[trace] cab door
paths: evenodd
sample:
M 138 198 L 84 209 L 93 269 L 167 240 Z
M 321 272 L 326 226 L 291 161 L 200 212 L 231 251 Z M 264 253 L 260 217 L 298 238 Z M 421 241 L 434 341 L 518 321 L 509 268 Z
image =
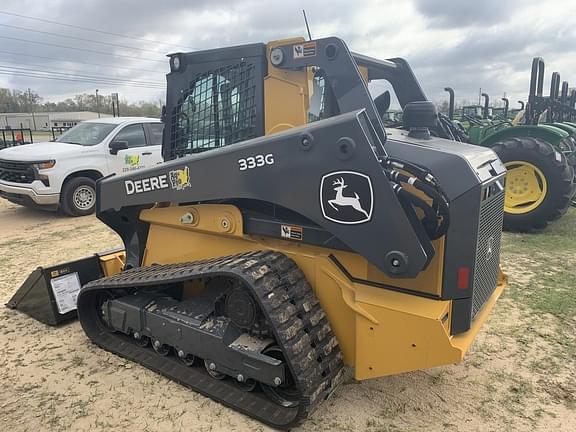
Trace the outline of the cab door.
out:
M 141 169 L 147 166 L 146 162 L 151 153 L 148 149 L 145 130 L 143 122 L 124 126 L 110 142 L 125 143 L 124 148 L 119 150 L 114 154 L 111 152 L 109 165 L 112 171 L 117 174 L 123 174 Z
M 162 151 L 162 137 L 164 125 L 163 123 L 146 123 L 145 128 L 147 136 L 147 144 L 146 153 L 148 153 L 145 158 L 144 162 L 147 167 L 153 166 L 163 162 Z

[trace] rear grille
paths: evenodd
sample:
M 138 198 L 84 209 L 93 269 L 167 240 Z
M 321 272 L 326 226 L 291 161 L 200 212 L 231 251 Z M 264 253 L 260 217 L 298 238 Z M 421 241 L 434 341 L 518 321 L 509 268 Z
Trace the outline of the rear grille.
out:
M 31 183 L 35 180 L 35 175 L 34 170 L 31 164 L 26 162 L 18 162 L 12 161 L 0 160 L 0 180 L 17 183 Z
M 504 191 L 499 191 L 497 194 L 485 199 L 481 206 L 477 242 L 473 287 L 472 310 L 472 319 L 476 316 L 493 292 L 497 284 L 499 264 L 502 228 L 504 211 Z

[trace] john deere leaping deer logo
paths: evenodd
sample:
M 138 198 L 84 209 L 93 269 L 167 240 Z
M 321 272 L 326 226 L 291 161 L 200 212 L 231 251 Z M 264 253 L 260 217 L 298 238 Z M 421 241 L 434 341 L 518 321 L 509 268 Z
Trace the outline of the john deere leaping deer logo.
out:
M 366 222 L 371 219 L 373 208 L 373 191 L 370 178 L 366 175 L 361 173 L 348 171 L 340 171 L 327 174 L 322 178 L 320 189 L 320 199 L 323 216 L 327 219 L 334 222 L 344 224 L 358 224 Z
M 355 191 L 353 197 L 345 196 L 343 194 L 343 190 L 348 187 L 345 183 L 342 177 L 334 181 L 333 185 L 336 192 L 336 197 L 328 202 L 337 212 L 340 207 L 350 206 L 359 212 L 363 213 L 369 219 L 369 214 L 362 207 L 358 194 Z
M 189 167 L 183 167 L 185 168 L 174 170 L 169 172 L 169 177 L 172 188 L 176 190 L 182 190 L 188 187 L 191 187 L 189 171 Z

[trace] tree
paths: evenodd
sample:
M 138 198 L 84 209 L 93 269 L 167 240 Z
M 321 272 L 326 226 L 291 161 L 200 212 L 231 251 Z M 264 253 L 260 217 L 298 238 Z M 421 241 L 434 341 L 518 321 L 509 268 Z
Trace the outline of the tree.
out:
M 30 93 L 12 89 L 0 88 L 0 113 L 5 112 L 28 113 L 33 108 L 35 112 L 57 112 L 90 111 L 97 112 L 98 106 L 95 93 L 89 93 L 79 94 L 65 100 L 57 102 L 49 101 L 42 102 L 43 98 L 37 93 L 32 91 Z M 120 114 L 124 116 L 137 116 L 160 117 L 161 111 L 161 102 L 140 101 L 136 103 L 129 103 L 125 100 L 119 101 L 120 109 Z M 101 113 L 112 114 L 112 99 L 110 95 L 105 95 L 99 94 L 99 107 Z
M 0 88 L 0 111 L 3 112 L 9 112 L 12 105 L 12 99 L 10 89 Z

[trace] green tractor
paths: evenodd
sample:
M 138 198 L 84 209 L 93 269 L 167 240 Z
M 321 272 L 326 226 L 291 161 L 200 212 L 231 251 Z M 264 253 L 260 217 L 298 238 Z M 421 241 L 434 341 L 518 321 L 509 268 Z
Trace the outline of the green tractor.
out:
M 482 116 L 472 116 L 466 112 L 466 108 L 472 108 L 470 107 L 463 107 L 462 112 L 462 116 L 465 121 L 461 123 L 466 130 L 472 143 L 477 144 L 481 143 L 489 136 L 501 130 L 512 126 L 512 123 L 508 119 L 494 118 L 494 109 L 490 105 L 490 99 L 488 94 L 482 93 L 484 104 L 483 106 L 474 106 L 477 108 L 476 113 L 480 112 Z
M 503 107 L 493 107 L 492 109 L 493 119 L 503 121 L 512 121 L 513 125 L 518 123 L 517 117 L 519 113 L 524 112 L 525 106 L 524 101 L 519 100 L 520 108 L 510 109 L 510 102 L 508 98 L 504 97 L 500 99 L 503 101 L 504 105 Z
M 469 121 L 473 119 L 478 121 L 487 119 L 491 114 L 491 109 L 489 106 L 487 112 L 485 112 L 483 107 L 479 105 L 468 105 L 461 108 L 461 118 Z
M 565 213 L 570 206 L 574 192 L 574 169 L 569 161 L 574 160 L 576 143 L 570 124 L 559 126 L 556 121 L 549 124 L 539 124 L 539 119 L 549 111 L 567 115 L 569 104 L 562 108 L 554 90 L 549 97 L 543 97 L 544 64 L 542 58 L 535 58 L 532 65 L 529 98 L 524 111 L 524 120 L 522 124 L 516 124 L 507 120 L 489 120 L 487 107 L 490 99 L 485 95 L 484 114 L 483 119 L 474 121 L 467 117 L 462 122 L 454 121 L 454 109 L 449 112 L 448 117 L 440 115 L 438 131 L 439 136 L 450 138 L 492 148 L 498 155 L 508 170 L 506 186 L 504 228 L 510 231 L 529 232 L 542 229 Z M 454 92 L 450 88 L 450 107 L 454 106 Z M 553 78 L 555 86 L 557 78 Z
M 486 93 L 482 93 L 482 97 L 484 98 L 484 105 L 470 105 L 462 106 L 453 117 L 460 120 L 460 121 L 466 128 L 471 125 L 489 125 L 492 123 L 493 113 L 493 108 L 489 106 L 489 98 Z M 445 88 L 446 91 L 450 91 L 452 88 Z
M 513 125 L 518 123 L 519 120 L 515 120 L 520 112 L 524 113 L 525 105 L 524 101 L 519 100 L 520 108 L 510 108 L 510 102 L 508 98 L 502 96 L 501 100 L 503 101 L 504 105 L 503 107 L 492 107 L 493 120 L 508 121 L 512 122 Z
M 494 120 L 497 120 L 506 121 L 510 120 L 509 115 L 509 99 L 505 97 L 501 98 L 501 99 L 504 103 L 504 107 L 493 107 L 492 110 L 492 115 Z
M 560 76 L 558 72 L 553 72 L 551 81 L 550 96 L 547 98 L 535 98 L 533 102 L 534 106 L 532 113 L 528 113 L 527 121 L 538 122 L 543 117 L 546 124 L 559 128 L 569 133 L 571 140 L 567 142 L 568 148 L 562 150 L 572 166 L 576 165 L 576 111 L 575 107 L 576 101 L 576 91 L 572 91 L 570 97 L 568 96 L 569 86 L 567 81 L 562 81 L 562 89 L 560 93 Z

